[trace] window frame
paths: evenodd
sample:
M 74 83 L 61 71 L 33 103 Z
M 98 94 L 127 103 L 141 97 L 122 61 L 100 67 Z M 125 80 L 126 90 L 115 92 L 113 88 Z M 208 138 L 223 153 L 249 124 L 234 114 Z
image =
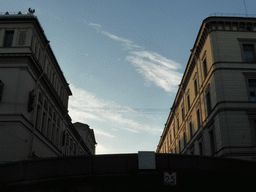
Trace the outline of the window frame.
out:
M 214 156 L 217 150 L 216 149 L 216 140 L 215 136 L 216 138 L 215 134 L 214 127 L 213 125 L 211 129 L 210 128 L 208 132 L 209 138 L 210 148 L 211 152 L 211 156 Z
M 246 101 L 252 102 L 256 102 L 256 101 L 251 101 L 250 91 L 249 84 L 249 79 L 256 79 L 256 73 L 254 72 L 243 72 L 243 74 L 245 78 L 245 82 L 247 89 L 247 94 L 248 100 Z
M 250 98 L 248 98 L 250 102 L 256 102 L 256 100 L 253 101 L 251 98 L 251 94 L 249 93 L 251 93 L 250 89 L 250 85 L 249 80 L 255 80 L 256 82 L 256 78 L 247 78 L 247 82 L 248 96 Z M 256 85 L 255 88 L 254 94 L 255 92 L 255 99 L 256 97 Z
M 207 111 L 207 116 L 209 116 L 211 114 L 212 110 L 212 100 L 211 102 L 212 98 L 211 100 L 210 84 L 207 86 L 207 88 L 205 92 L 205 100 L 206 104 L 205 102 Z M 208 96 L 209 94 L 209 98 L 208 100 Z
M 243 62 L 248 63 L 255 63 L 256 59 L 255 48 L 255 44 L 251 43 L 242 43 L 242 48 Z M 245 46 L 252 46 L 252 49 L 249 50 L 251 51 L 253 56 L 252 61 L 248 58 L 244 56 L 246 55 L 245 52 Z
M 243 64 L 244 63 L 256 63 L 256 39 L 248 38 L 237 38 L 237 39 L 239 42 L 241 54 Z M 253 53 L 254 57 L 254 62 L 246 62 L 244 54 L 243 44 L 244 45 L 246 44 L 250 44 L 254 45 L 254 55 Z
M 3 47 L 5 48 L 9 48 L 13 46 L 14 34 L 15 33 L 13 29 L 9 29 L 5 31 L 5 34 L 3 43 Z M 12 35 L 11 44 L 7 44 L 7 38 L 6 40 L 7 34 L 8 33 L 10 33 L 11 31 Z
M 205 59 L 204 57 L 202 64 L 203 62 L 203 69 L 204 79 L 206 79 L 208 74 L 208 70 L 206 57 Z

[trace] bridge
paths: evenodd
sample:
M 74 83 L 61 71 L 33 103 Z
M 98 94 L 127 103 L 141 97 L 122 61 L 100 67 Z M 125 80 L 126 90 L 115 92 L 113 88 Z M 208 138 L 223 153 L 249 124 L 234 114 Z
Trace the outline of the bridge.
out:
M 253 187 L 256 180 L 256 162 L 224 158 L 188 155 L 162 154 L 156 154 L 153 152 L 140 152 L 137 154 L 120 154 L 106 155 L 84 156 L 66 156 L 54 158 L 46 158 L 4 163 L 0 164 L 0 191 L 27 191 L 31 192 L 46 191 L 56 192 L 69 191 L 130 191 L 134 190 L 165 191 L 174 190 L 183 187 L 195 188 L 198 187 L 229 187 L 230 185 L 244 187 Z

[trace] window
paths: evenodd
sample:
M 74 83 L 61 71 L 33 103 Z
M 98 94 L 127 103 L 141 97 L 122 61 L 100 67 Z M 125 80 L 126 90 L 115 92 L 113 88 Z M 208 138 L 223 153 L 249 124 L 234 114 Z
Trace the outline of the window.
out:
M 199 129 L 201 123 L 200 120 L 200 113 L 199 108 L 196 113 L 197 115 L 197 123 Z
M 183 106 L 181 110 L 182 110 L 182 119 L 184 122 L 185 117 L 184 108 Z
M 207 110 L 208 116 L 210 114 L 212 109 L 211 108 L 211 103 L 210 92 L 209 90 L 206 94 L 206 100 Z
M 66 145 L 65 144 L 66 132 L 64 130 L 62 133 L 62 146 Z
M 215 141 L 214 134 L 213 130 L 210 130 L 209 133 L 210 143 L 211 147 L 210 145 L 211 149 L 211 155 L 214 155 L 215 151 Z
M 14 31 L 6 31 L 5 35 L 4 46 L 5 47 L 11 47 L 12 45 L 14 33 Z
M 187 142 L 185 130 L 183 134 L 184 144 L 184 148 L 186 146 Z
M 0 79 L 0 102 L 2 99 L 3 91 L 4 85 L 2 81 Z
M 55 138 L 56 140 L 55 136 L 56 137 L 55 133 L 56 131 L 56 127 L 54 123 L 53 122 L 52 127 L 51 140 L 54 145 L 55 143 Z
M 198 92 L 197 83 L 197 78 L 196 80 L 195 78 L 194 83 L 195 97 L 196 97 Z
M 203 155 L 203 147 L 202 142 L 200 142 L 198 143 L 199 149 L 199 155 Z
M 51 128 L 52 130 L 51 120 L 52 119 L 48 118 L 48 124 L 47 131 L 47 135 L 48 139 L 51 139 L 51 130 L 52 132 Z
M 255 55 L 254 44 L 244 44 L 242 45 L 243 49 L 243 52 L 244 62 L 250 63 L 255 62 Z
M 188 110 L 190 109 L 190 96 L 188 94 L 187 98 Z
M 179 118 L 177 118 L 177 128 L 179 131 Z
M 206 58 L 203 62 L 203 66 L 204 78 L 206 78 L 207 74 L 207 67 Z
M 192 123 L 190 121 L 189 125 L 190 135 L 190 139 L 192 139 L 193 135 Z
M 40 125 L 41 125 L 40 121 L 41 123 L 41 108 L 38 104 L 37 108 L 37 112 L 36 121 L 36 127 L 39 131 L 41 129 Z
M 46 135 L 47 123 L 46 119 L 47 119 L 46 113 L 44 111 L 43 113 L 43 117 L 41 127 L 41 131 L 43 135 Z
M 249 91 L 250 101 L 256 101 L 256 79 L 248 79 Z

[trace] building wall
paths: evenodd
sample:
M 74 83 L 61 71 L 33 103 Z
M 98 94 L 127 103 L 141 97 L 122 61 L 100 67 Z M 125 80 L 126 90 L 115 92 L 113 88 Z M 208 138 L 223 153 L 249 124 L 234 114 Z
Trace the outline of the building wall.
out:
M 22 160 L 27 158 L 28 157 L 30 132 L 25 128 L 24 127 L 21 122 L 14 122 L 2 123 L 1 121 L 0 126 L 1 126 L 0 133 L 0 159 L 1 161 L 5 161 Z
M 254 123 L 256 108 L 256 103 L 250 101 L 248 83 L 248 79 L 252 78 L 256 79 L 256 67 L 255 63 L 245 63 L 242 44 L 245 43 L 256 43 L 256 35 L 254 31 L 247 31 L 248 28 L 240 29 L 240 22 L 247 23 L 244 21 L 234 22 L 232 17 L 232 22 L 226 21 L 218 22 L 218 18 L 215 18 L 213 24 L 203 23 L 201 28 L 182 80 L 173 105 L 156 152 L 165 153 L 178 153 L 189 154 L 240 157 L 250 159 L 256 152 Z M 177 117 L 180 121 L 181 129 L 177 130 L 174 138 L 173 135 L 173 127 L 177 128 Z M 185 106 L 185 119 L 182 118 L 182 106 Z M 189 95 L 191 108 L 188 110 L 187 96 Z M 197 88 L 199 93 L 195 94 L 195 80 L 197 80 Z M 204 67 L 205 63 L 207 70 L 207 76 L 204 75 L 205 72 Z M 210 103 L 207 100 L 208 91 L 210 94 Z M 208 102 L 211 106 L 211 110 L 208 112 L 208 106 Z M 252 24 L 244 24 L 247 26 Z M 199 118 L 201 122 L 198 124 Z
M 34 16 L 21 16 L 18 21 L 15 16 L 0 16 L 0 81 L 4 84 L 0 106 L 0 111 L 1 141 L 0 160 L 23 160 L 28 158 L 43 157 L 51 157 L 65 155 L 91 154 L 88 148 L 75 128 L 71 123 L 71 119 L 68 114 L 68 98 L 72 93 L 46 38 L 38 21 Z M 4 47 L 4 44 L 6 31 L 13 31 L 13 41 L 11 47 Z M 33 110 L 28 111 L 29 95 L 34 92 L 34 98 L 32 104 Z

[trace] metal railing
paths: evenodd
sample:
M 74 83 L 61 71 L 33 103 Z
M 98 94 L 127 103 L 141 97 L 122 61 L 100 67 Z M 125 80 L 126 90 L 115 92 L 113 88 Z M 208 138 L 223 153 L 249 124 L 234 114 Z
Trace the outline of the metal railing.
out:
M 27 12 L 10 12 L 6 11 L 8 12 L 0 12 L 0 16 L 22 16 L 31 15 L 29 16 L 33 15 L 33 13 Z
M 217 16 L 226 17 L 251 17 L 256 18 L 256 14 L 247 14 L 233 13 L 213 13 L 208 16 L 210 17 L 219 17 Z

